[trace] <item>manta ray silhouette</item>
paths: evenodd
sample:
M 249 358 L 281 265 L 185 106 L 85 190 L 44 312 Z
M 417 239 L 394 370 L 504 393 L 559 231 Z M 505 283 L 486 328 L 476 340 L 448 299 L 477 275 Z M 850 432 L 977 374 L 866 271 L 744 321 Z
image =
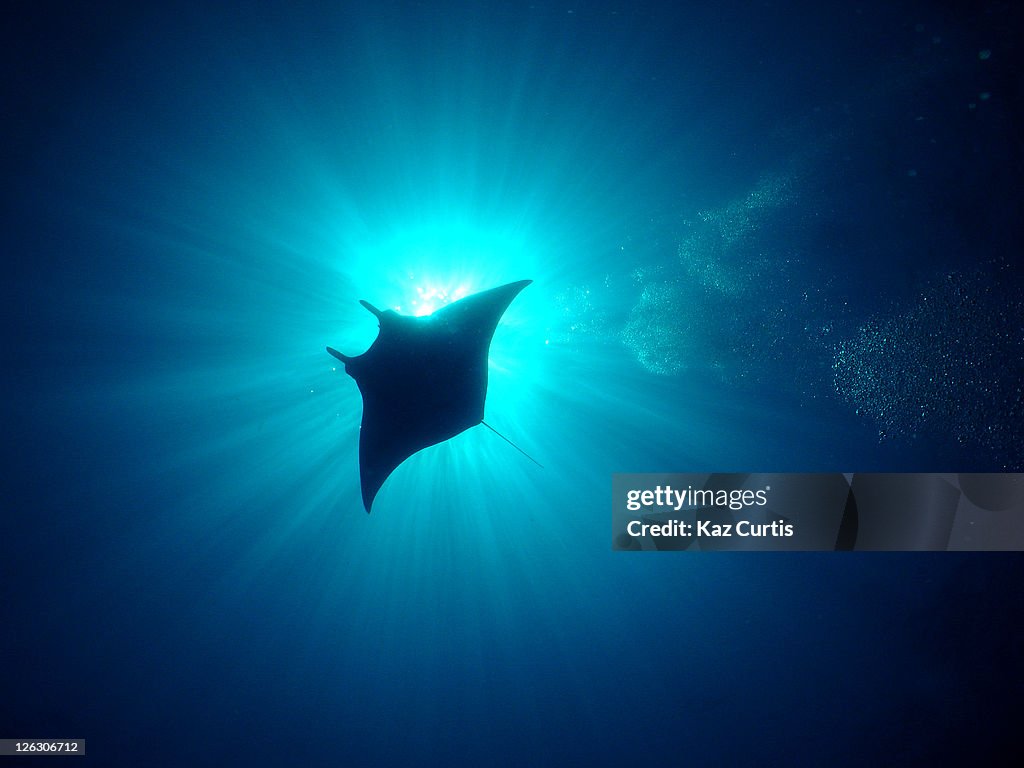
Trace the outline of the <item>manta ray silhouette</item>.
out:
M 349 357 L 328 346 L 326 351 L 344 363 L 346 372 L 354 378 L 364 400 L 359 443 L 359 459 L 362 500 L 368 514 L 379 490 L 396 467 L 416 452 L 449 439 L 483 421 L 488 378 L 488 350 L 499 320 L 515 297 L 533 281 L 523 280 L 474 294 L 447 305 L 425 317 L 404 316 L 392 310 L 382 311 L 365 301 L 359 302 L 379 319 L 379 335 L 364 354 Z

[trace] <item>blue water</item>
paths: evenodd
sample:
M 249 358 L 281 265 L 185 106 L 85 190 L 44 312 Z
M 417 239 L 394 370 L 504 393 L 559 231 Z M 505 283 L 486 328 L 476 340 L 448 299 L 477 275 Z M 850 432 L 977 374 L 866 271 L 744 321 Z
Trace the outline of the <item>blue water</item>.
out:
M 634 555 L 610 551 L 611 473 L 655 471 L 1022 471 L 1022 294 L 1014 279 L 1020 254 L 1021 13 L 1010 4 L 840 3 L 836 4 L 476 3 L 42 7 L 13 18 L 4 48 L 4 465 L 0 551 L 0 737 L 86 737 L 91 765 L 683 764 L 911 764 L 986 758 L 1009 740 L 1024 664 L 1010 627 L 1024 606 L 1021 560 L 1016 555 Z M 525 278 L 535 281 L 509 308 L 492 342 L 487 420 L 545 466 L 539 468 L 482 427 L 412 457 L 388 480 L 368 517 L 360 505 L 357 458 L 360 394 L 324 346 L 355 355 L 372 343 L 377 325 L 357 300 L 420 315 L 458 295 Z

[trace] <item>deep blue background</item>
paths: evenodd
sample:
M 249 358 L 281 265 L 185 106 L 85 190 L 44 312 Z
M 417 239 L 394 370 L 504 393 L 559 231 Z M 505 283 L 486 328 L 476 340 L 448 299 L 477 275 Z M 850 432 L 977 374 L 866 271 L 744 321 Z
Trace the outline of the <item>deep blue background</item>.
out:
M 1010 4 L 883 3 L 717 3 L 704 9 L 639 3 L 205 4 L 199 7 L 40 4 L 9 17 L 3 46 L 4 450 L 0 576 L 0 737 L 86 737 L 92 765 L 481 763 L 808 764 L 924 763 L 985 758 L 1009 747 L 1024 671 L 1013 623 L 1024 607 L 1021 560 L 1015 555 L 636 556 L 609 551 L 609 474 L 618 471 L 1021 471 L 1021 172 L 1020 12 Z M 488 419 L 546 465 L 540 470 L 481 428 L 414 457 L 389 480 L 369 517 L 359 507 L 356 455 L 359 395 L 322 347 L 361 351 L 376 331 L 357 299 L 411 311 L 418 291 L 473 291 L 525 277 L 536 281 L 512 306 L 493 342 Z

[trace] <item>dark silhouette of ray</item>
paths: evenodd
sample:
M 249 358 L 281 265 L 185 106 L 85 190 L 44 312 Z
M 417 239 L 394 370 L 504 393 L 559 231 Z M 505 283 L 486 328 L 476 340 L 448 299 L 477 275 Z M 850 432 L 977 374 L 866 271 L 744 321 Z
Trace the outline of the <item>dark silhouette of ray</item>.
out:
M 365 301 L 359 302 L 379 319 L 380 333 L 363 355 L 347 356 L 328 346 L 327 351 L 345 364 L 345 371 L 355 379 L 363 399 L 363 412 L 360 430 L 359 457 L 362 500 L 369 514 L 374 499 L 387 477 L 406 459 L 418 451 L 451 438 L 483 421 L 487 384 L 489 346 L 499 320 L 518 293 L 533 281 L 525 280 L 477 293 L 447 305 L 426 317 L 403 316 L 392 310 L 382 311 Z

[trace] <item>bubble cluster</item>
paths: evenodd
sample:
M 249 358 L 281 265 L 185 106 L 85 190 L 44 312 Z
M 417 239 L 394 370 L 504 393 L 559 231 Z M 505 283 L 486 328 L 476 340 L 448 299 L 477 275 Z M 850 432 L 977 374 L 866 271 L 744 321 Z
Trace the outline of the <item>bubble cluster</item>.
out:
M 592 334 L 607 340 L 617 337 L 646 371 L 663 376 L 700 372 L 729 385 L 795 394 L 803 405 L 818 399 L 838 399 L 877 426 L 879 438 L 934 439 L 941 450 L 951 447 L 1018 471 L 1024 463 L 1024 405 L 1024 301 L 1010 265 L 993 262 L 969 272 L 945 270 L 918 292 L 910 307 L 879 314 L 872 291 L 877 282 L 880 295 L 906 271 L 898 261 L 889 275 L 885 253 L 901 246 L 888 241 L 880 252 L 864 252 L 873 265 L 847 268 L 837 254 L 860 253 L 865 246 L 841 227 L 842 219 L 824 217 L 833 229 L 822 228 L 821 206 L 794 193 L 794 176 L 778 175 L 765 178 L 746 195 L 677 223 L 675 258 L 652 259 L 601 285 L 571 288 L 559 297 L 567 335 Z M 618 302 L 632 293 L 624 315 Z
M 607 280 L 600 286 L 587 284 L 570 286 L 557 294 L 554 298 L 556 317 L 552 326 L 547 329 L 549 340 L 559 343 L 572 343 L 581 336 L 602 334 L 607 332 L 610 323 L 608 315 L 607 302 L 603 300 L 611 287 Z
M 802 287 L 815 281 L 795 278 L 809 269 L 794 252 L 779 250 L 793 240 L 780 231 L 793 217 L 780 215 L 795 199 L 792 175 L 770 175 L 761 180 L 748 194 L 719 208 L 701 211 L 694 220 L 686 221 L 678 239 L 677 264 L 658 270 L 655 280 L 648 269 L 638 278 L 643 287 L 620 337 L 644 368 L 657 374 L 673 374 L 688 369 L 714 370 L 723 379 L 755 381 L 768 374 L 768 364 L 797 357 L 793 347 L 828 324 L 820 294 L 828 280 L 819 280 L 813 288 Z M 811 290 L 816 294 L 817 302 L 809 301 Z
M 792 175 L 771 174 L 762 178 L 748 194 L 717 209 L 701 211 L 697 215 L 699 220 L 709 225 L 708 235 L 718 238 L 722 249 L 728 250 L 736 247 L 744 240 L 752 237 L 758 232 L 766 217 L 776 209 L 793 201 L 795 197 Z
M 983 447 L 999 458 L 1006 468 L 1020 468 L 1024 446 L 1019 426 L 1022 421 L 1022 383 L 1024 379 L 1024 302 L 1006 266 L 965 274 L 951 271 L 925 288 L 911 310 L 888 317 L 875 318 L 861 326 L 854 335 L 835 345 L 833 368 L 835 391 L 878 425 L 880 440 L 890 436 L 951 435 L 962 445 Z
M 695 330 L 693 326 L 695 313 L 685 300 L 678 284 L 661 282 L 645 285 L 638 301 L 632 309 L 622 334 L 622 339 L 632 350 L 641 364 L 649 371 L 660 374 L 672 374 L 680 372 L 689 365 L 694 366 L 699 359 L 694 348 Z

